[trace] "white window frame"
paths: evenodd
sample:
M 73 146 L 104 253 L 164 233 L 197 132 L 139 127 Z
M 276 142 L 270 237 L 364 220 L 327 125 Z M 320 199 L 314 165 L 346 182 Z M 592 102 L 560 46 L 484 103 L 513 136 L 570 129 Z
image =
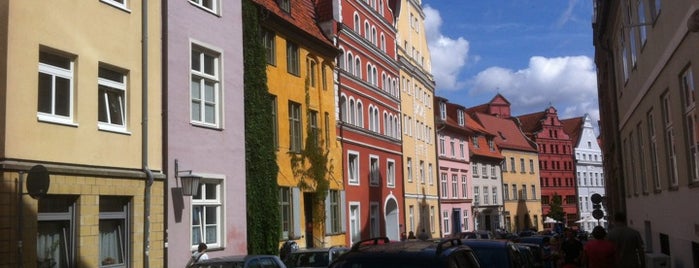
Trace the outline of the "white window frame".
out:
M 458 174 L 454 173 L 452 173 L 451 176 L 451 181 L 452 195 L 451 197 L 455 199 L 458 198 Z
M 370 186 L 378 186 L 380 182 L 380 165 L 379 156 L 377 155 L 369 155 L 369 166 L 370 170 L 369 174 L 369 182 Z
M 359 152 L 355 151 L 348 151 L 348 155 L 347 159 L 348 163 L 348 176 L 348 184 L 351 185 L 360 185 L 359 172 L 360 174 L 360 156 Z
M 461 175 L 461 182 L 462 198 L 468 198 L 468 184 L 467 175 Z
M 99 0 L 102 2 L 118 8 L 126 11 L 130 11 L 128 8 L 128 0 Z
M 77 240 L 77 227 L 79 223 L 76 213 L 77 205 L 77 196 L 68 196 L 62 195 L 56 196 L 48 195 L 38 201 L 37 226 L 40 229 L 43 225 L 53 226 L 63 224 L 58 240 L 48 241 L 51 236 L 37 236 L 37 247 L 41 247 L 41 242 L 46 243 L 54 243 L 54 241 L 61 241 L 59 248 L 52 254 L 58 254 L 66 260 L 59 260 L 59 266 L 64 265 L 68 267 L 74 267 L 76 262 Z M 41 211 L 43 207 L 42 203 L 49 202 L 54 209 L 57 203 L 53 198 L 62 199 L 66 202 L 65 211 Z M 47 260 L 48 256 L 44 256 L 45 252 L 40 253 L 36 252 L 37 258 L 43 258 Z
M 451 234 L 450 229 L 450 215 L 449 211 L 446 210 L 442 212 L 444 228 L 444 234 Z
M 37 110 L 37 117 L 39 121 L 51 122 L 54 123 L 78 126 L 74 122 L 74 96 L 75 92 L 74 85 L 74 59 L 66 56 L 48 52 L 41 51 L 40 54 L 44 53 L 54 57 L 59 57 L 68 62 L 69 68 L 68 69 L 42 62 L 39 58 L 39 65 L 38 63 L 39 74 L 49 75 L 51 79 L 51 113 L 42 112 Z M 55 79 L 59 78 L 68 80 L 69 93 L 68 96 L 68 115 L 60 115 L 56 114 L 56 86 Z M 39 90 L 39 96 L 40 94 L 40 88 Z
M 336 190 L 330 189 L 326 197 L 325 208 L 327 222 L 326 223 L 326 233 L 327 235 L 344 233 L 346 225 L 344 220 L 345 214 L 345 192 L 341 190 Z
M 204 0 L 189 0 L 190 3 L 202 9 L 217 15 L 219 15 L 220 7 L 220 0 L 208 0 L 211 4 L 210 8 L 209 6 L 204 6 Z
M 422 160 L 420 160 L 419 165 L 419 171 L 420 181 L 423 185 L 425 182 L 425 174 L 424 161 Z
M 396 187 L 395 186 L 396 176 L 396 169 L 395 160 L 391 159 L 387 159 L 387 180 L 386 178 L 387 187 L 392 188 Z
M 446 173 L 440 173 L 440 177 L 441 189 L 441 196 L 442 198 L 446 198 L 448 197 L 448 193 L 447 184 L 448 174 Z
M 408 157 L 407 159 L 407 163 L 406 167 L 407 171 L 407 176 L 408 182 L 412 182 L 413 181 L 412 164 L 412 158 Z
M 104 70 L 110 72 L 121 74 L 121 81 L 117 81 L 106 77 L 102 77 L 98 75 L 98 95 L 99 93 L 98 101 L 105 101 L 103 108 L 98 103 L 98 107 L 107 109 L 107 111 L 104 111 L 107 122 L 100 121 L 98 115 L 98 129 L 103 130 L 117 132 L 127 132 L 127 106 L 128 108 L 127 101 L 128 100 L 127 93 L 127 75 L 120 71 L 104 67 L 99 67 L 100 70 Z M 122 124 L 112 123 L 115 121 L 111 116 L 113 113 L 110 108 L 110 96 L 109 92 L 118 94 L 118 99 L 111 101 L 116 101 L 121 109 L 120 114 L 120 119 Z M 98 111 L 99 115 L 102 111 Z
M 429 185 L 433 185 L 434 183 L 434 174 L 433 167 L 432 163 L 429 163 L 428 166 L 428 179 Z
M 224 201 L 225 197 L 224 178 L 214 178 L 214 176 L 205 176 L 200 182 L 197 194 L 191 197 L 190 232 L 190 250 L 197 250 L 198 244 L 202 242 L 206 243 L 209 249 L 225 247 L 225 210 Z M 216 232 L 216 241 L 211 243 L 208 241 L 195 241 L 194 238 L 195 227 L 199 225 L 199 229 L 200 238 L 207 238 L 207 227 L 211 227 L 212 224 Z M 202 221 L 208 217 L 203 214 L 196 215 L 195 207 L 213 208 L 216 215 L 216 223 L 205 223 Z M 215 197 L 207 197 L 207 187 L 214 187 Z M 198 217 L 199 224 L 195 225 L 195 221 Z M 208 213 L 209 211 L 204 210 L 203 213 Z
M 361 240 L 361 206 L 360 202 L 349 202 L 349 235 L 350 245 Z
M 696 103 L 695 100 L 695 87 L 691 65 L 684 70 L 680 76 L 680 85 L 683 98 L 682 100 L 685 123 L 685 134 L 688 145 L 687 147 L 689 176 L 690 183 L 695 183 L 699 182 L 699 140 L 697 137 L 696 129 L 697 119 L 695 112 Z
M 132 212 L 131 200 L 123 196 L 99 196 L 100 203 L 99 220 L 100 235 L 99 248 L 100 255 L 99 259 L 100 267 L 128 267 L 129 263 L 131 263 L 130 248 L 131 242 L 131 210 Z M 115 253 L 121 255 L 115 258 L 112 256 L 103 256 L 102 239 L 107 237 L 108 235 L 103 234 L 103 221 L 112 221 L 114 220 L 121 221 L 121 225 L 125 229 L 117 228 L 117 235 L 119 239 L 116 245 L 121 248 Z M 102 202 L 109 198 L 117 202 L 124 202 L 122 209 L 122 211 L 103 211 Z
M 222 128 L 222 119 L 223 115 L 222 111 L 223 103 L 221 84 L 222 79 L 220 69 L 222 54 L 216 50 L 195 43 L 191 43 L 190 53 L 199 53 L 199 64 L 200 70 L 193 69 L 193 61 L 190 65 L 190 120 L 192 124 L 216 128 Z M 213 58 L 213 74 L 209 74 L 202 70 L 205 65 L 205 54 Z M 206 100 L 206 83 L 213 83 L 213 100 Z M 213 122 L 207 122 L 206 115 L 206 106 L 213 106 L 214 112 Z M 199 98 L 195 99 L 192 93 L 193 80 L 198 80 L 199 90 Z M 196 102 L 200 106 L 199 113 L 199 119 L 194 119 L 194 106 Z

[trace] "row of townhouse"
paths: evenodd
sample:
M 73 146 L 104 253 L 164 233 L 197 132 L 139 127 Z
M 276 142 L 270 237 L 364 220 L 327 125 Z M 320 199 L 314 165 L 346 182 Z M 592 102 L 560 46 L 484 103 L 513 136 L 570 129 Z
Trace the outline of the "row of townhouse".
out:
M 150 267 L 182 266 L 199 243 L 207 243 L 212 257 L 247 253 L 245 178 L 242 15 L 241 4 L 218 1 L 151 1 L 97 0 L 79 5 L 66 0 L 40 4 L 15 0 L 0 5 L 3 16 L 2 129 L 2 201 L 0 264 L 11 266 L 33 265 Z M 424 28 L 425 15 L 420 0 L 387 1 L 383 0 L 252 0 L 260 11 L 260 38 L 266 52 L 266 73 L 274 124 L 269 127 L 277 149 L 280 244 L 290 239 L 307 248 L 351 244 L 367 237 L 385 236 L 395 240 L 410 236 L 436 238 L 473 230 L 509 230 L 540 229 L 551 195 L 563 195 L 569 224 L 578 217 L 573 179 L 572 139 L 565 134 L 553 108 L 542 114 L 511 117 L 507 100 L 498 95 L 489 104 L 468 109 L 434 96 L 435 87 Z M 328 153 L 327 192 L 321 192 L 298 172 L 298 159 L 310 143 Z M 27 196 L 25 186 L 20 183 L 37 164 L 46 167 L 51 180 L 47 195 L 37 199 Z M 195 177 L 200 183 L 192 194 L 185 183 Z M 535 117 L 552 120 L 532 120 L 533 127 L 521 123 Z M 87 13 L 96 23 L 83 22 Z
M 634 1 L 594 1 L 593 31 L 600 109 L 602 146 L 605 158 L 604 169 L 607 174 L 606 187 L 608 194 L 607 204 L 610 213 L 623 212 L 627 214 L 627 225 L 639 231 L 642 236 L 649 266 L 663 263 L 672 267 L 699 267 L 699 211 L 693 208 L 699 194 L 699 132 L 696 107 L 699 55 L 696 49 L 699 42 L 699 0 L 664 1 L 656 0 Z

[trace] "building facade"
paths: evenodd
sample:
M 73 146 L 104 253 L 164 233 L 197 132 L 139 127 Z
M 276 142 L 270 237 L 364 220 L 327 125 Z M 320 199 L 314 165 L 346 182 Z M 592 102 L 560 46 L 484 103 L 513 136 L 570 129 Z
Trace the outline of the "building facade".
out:
M 510 117 L 510 103 L 502 95 L 498 94 L 488 103 L 469 109 L 469 113 L 486 129 L 497 134 L 494 138 L 495 142 L 503 157 L 502 166 L 502 196 L 504 205 L 503 216 L 504 231 L 516 233 L 529 230 L 541 230 L 543 226 L 543 219 L 541 205 L 541 187 L 539 177 L 539 161 L 537 145 L 526 137 L 522 132 L 514 119 Z
M 398 30 L 396 39 L 398 56 L 398 63 L 400 67 L 400 90 L 402 129 L 403 172 L 405 204 L 404 211 L 406 226 L 402 231 L 407 235 L 411 233 L 416 234 L 424 232 L 431 237 L 439 237 L 440 231 L 434 221 L 434 214 L 438 207 L 438 198 L 437 185 L 433 182 L 437 172 L 437 156 L 435 150 L 434 136 L 435 128 L 433 106 L 435 83 L 430 70 L 431 64 L 424 25 L 425 14 L 422 9 L 421 0 L 402 0 L 400 4 L 401 8 L 397 23 Z
M 469 140 L 468 144 L 469 148 L 472 179 L 473 195 L 473 201 L 472 206 L 474 225 L 474 230 L 484 230 L 495 232 L 503 228 L 504 221 L 503 217 L 504 209 L 503 205 L 502 188 L 503 184 L 502 175 L 502 163 L 504 158 L 495 142 L 495 134 L 485 128 L 476 120 L 471 115 L 466 113 L 464 117 L 465 124 Z
M 396 33 L 395 22 L 399 13 L 397 1 L 372 1 L 325 0 L 317 2 L 320 25 L 339 50 L 337 74 L 338 87 L 336 93 L 339 120 L 337 130 L 342 146 L 342 155 L 344 185 L 346 193 L 346 204 L 348 232 L 347 243 L 350 244 L 364 238 L 380 236 L 386 236 L 394 240 L 400 240 L 401 228 L 404 224 L 403 207 L 403 164 L 400 121 L 401 111 L 400 107 L 399 70 L 395 43 Z
M 65 1 L 39 2 L 25 1 L 4 1 L 0 6 L 2 17 L 0 69 L 2 123 L 0 129 L 3 137 L 0 142 L 2 182 L 0 190 L 4 199 L 0 213 L 0 267 L 31 267 L 49 265 L 61 267 L 86 267 L 117 266 L 132 267 L 163 266 L 164 246 L 164 176 L 162 172 L 161 67 L 161 46 L 160 1 L 155 1 L 146 6 L 130 2 L 105 0 L 81 2 Z M 25 189 L 34 193 L 35 198 L 26 195 Z M 45 167 L 46 173 L 35 167 L 39 165 Z
M 521 128 L 527 137 L 537 143 L 539 156 L 539 168 L 541 191 L 542 212 L 545 217 L 550 213 L 552 204 L 560 205 L 564 214 L 563 218 L 555 219 L 563 222 L 565 226 L 574 226 L 579 217 L 573 156 L 573 141 L 565 131 L 563 125 L 559 119 L 557 110 L 551 106 L 541 112 L 518 116 Z
M 164 130 L 165 164 L 168 176 L 166 193 L 167 213 L 167 265 L 173 267 L 183 267 L 201 242 L 207 244 L 210 257 L 230 255 L 242 255 L 247 253 L 247 238 L 245 184 L 245 163 L 243 85 L 243 70 L 241 4 L 224 1 L 167 1 L 163 18 L 165 43 L 163 51 L 164 81 L 164 104 L 165 118 Z M 181 178 L 192 175 L 201 177 L 197 193 L 190 196 L 183 195 L 184 185 Z
M 643 234 L 645 251 L 670 256 L 670 266 L 699 266 L 699 212 L 692 207 L 698 195 L 699 171 L 696 95 L 699 56 L 696 52 L 696 45 L 699 41 L 699 1 L 693 0 L 675 1 L 595 1 L 595 14 L 593 26 L 601 121 L 601 135 L 608 209 L 610 213 L 623 212 L 627 214 L 628 225 Z
M 254 0 L 266 15 L 261 18 L 263 43 L 267 52 L 267 81 L 272 100 L 275 124 L 273 128 L 277 150 L 278 178 L 280 203 L 281 231 L 280 243 L 289 240 L 295 240 L 301 248 L 326 247 L 345 244 L 345 215 L 342 207 L 345 202 L 342 179 L 341 148 L 335 132 L 336 125 L 333 71 L 335 58 L 339 52 L 315 22 L 316 13 L 312 6 L 312 1 L 302 1 L 282 2 L 271 0 Z M 313 165 L 325 165 L 325 170 L 322 180 L 328 184 L 319 183 L 306 172 Z M 317 149 L 317 153 L 324 154 L 321 161 L 313 161 L 314 155 L 309 154 Z
M 473 192 L 473 180 L 471 176 L 471 170 L 470 155 L 468 143 L 471 136 L 467 130 L 465 108 L 461 105 L 450 103 L 445 98 L 435 97 L 435 104 L 436 108 L 435 118 L 438 118 L 437 131 L 438 171 L 439 200 L 438 215 L 430 209 L 430 218 L 433 222 L 435 216 L 438 222 L 435 226 L 440 225 L 443 237 L 457 235 L 461 232 L 474 231 Z
M 603 159 L 600 147 L 592 125 L 592 120 L 588 113 L 585 116 L 562 120 L 565 127 L 566 131 L 571 137 L 574 143 L 576 179 L 577 181 L 577 192 L 580 215 L 580 219 L 576 221 L 580 230 L 591 232 L 596 225 L 608 226 L 608 220 L 614 217 L 603 218 L 598 220 L 593 218 L 592 213 L 594 206 L 590 196 L 598 194 L 605 198 L 604 179 L 604 174 L 602 166 Z M 604 212 L 604 208 L 601 208 Z

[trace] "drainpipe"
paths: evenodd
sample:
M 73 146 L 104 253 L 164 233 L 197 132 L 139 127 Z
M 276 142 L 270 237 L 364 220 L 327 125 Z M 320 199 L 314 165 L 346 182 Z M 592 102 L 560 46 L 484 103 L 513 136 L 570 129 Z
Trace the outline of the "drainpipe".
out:
M 153 174 L 148 167 L 148 9 L 147 0 L 142 0 L 142 50 L 141 54 L 142 58 L 142 101 L 142 169 L 146 176 L 146 180 L 144 192 L 144 197 L 143 250 L 143 267 L 148 268 L 150 263 L 149 259 L 150 241 L 150 215 L 151 189 L 154 179 Z

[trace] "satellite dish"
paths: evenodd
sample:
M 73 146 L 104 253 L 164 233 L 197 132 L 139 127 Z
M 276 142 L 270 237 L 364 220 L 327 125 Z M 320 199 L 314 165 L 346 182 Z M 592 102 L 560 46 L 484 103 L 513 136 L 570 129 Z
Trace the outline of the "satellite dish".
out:
M 29 171 L 26 184 L 27 189 L 30 196 L 35 199 L 38 199 L 45 196 L 48 192 L 49 187 L 50 183 L 50 179 L 48 171 L 43 165 L 34 165 Z

